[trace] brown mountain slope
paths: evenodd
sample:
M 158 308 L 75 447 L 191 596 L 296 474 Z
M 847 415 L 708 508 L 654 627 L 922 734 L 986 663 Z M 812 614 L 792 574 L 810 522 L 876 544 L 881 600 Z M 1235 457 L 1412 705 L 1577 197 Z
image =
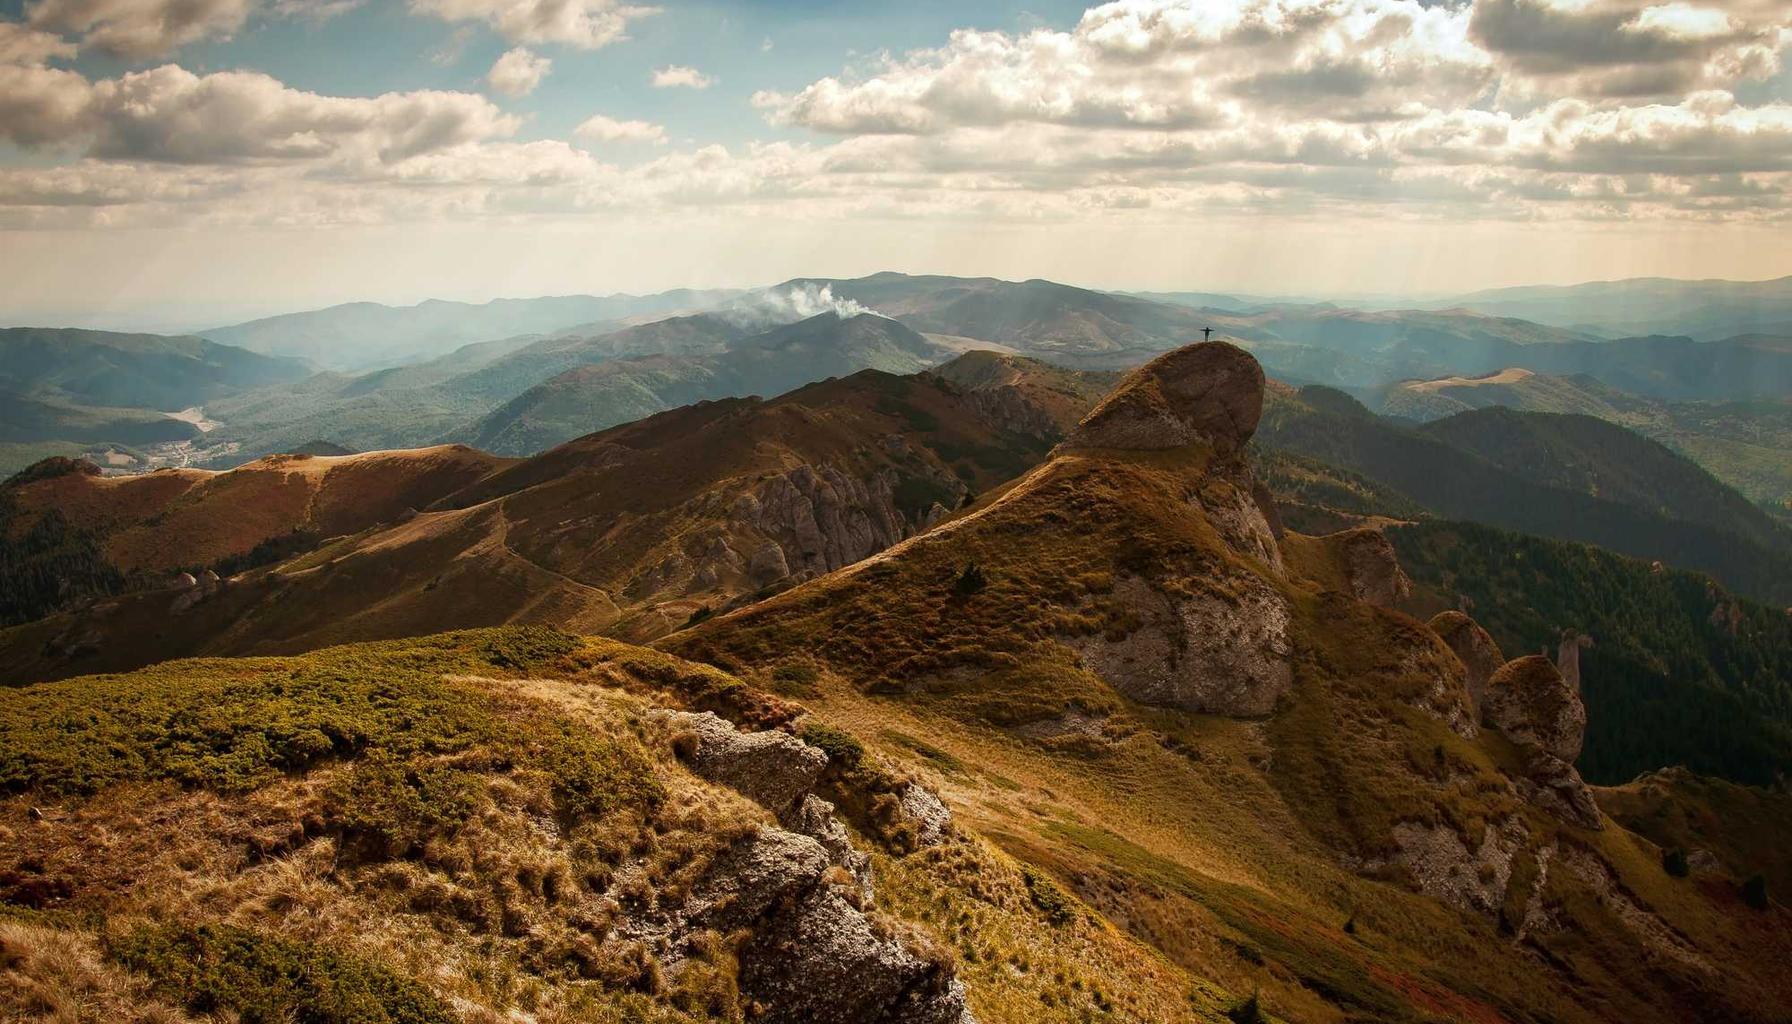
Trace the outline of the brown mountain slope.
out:
M 905 378 L 869 371 L 809 386 L 772 400 L 736 399 L 694 405 L 595 434 L 501 469 L 401 522 L 349 536 L 271 568 L 244 574 L 195 604 L 165 590 L 126 597 L 0 633 L 6 679 L 15 682 L 131 667 L 182 654 L 291 652 L 339 642 L 422 634 L 448 629 L 527 621 L 628 637 L 654 637 L 721 606 L 850 564 L 935 523 L 971 496 L 1013 478 L 1035 463 L 1092 400 L 1090 387 L 1066 395 L 1063 371 L 1051 370 L 1050 384 L 1031 384 L 1032 366 L 1023 373 L 968 389 L 929 373 Z M 1049 405 L 1034 407 L 1030 392 L 1049 393 Z
M 1216 343 L 1175 351 L 1129 377 L 1048 461 L 984 506 L 852 567 L 662 639 L 660 646 L 800 697 L 817 718 L 851 730 L 936 783 L 959 819 L 1060 884 L 1173 963 L 1234 991 L 1257 990 L 1272 1013 L 1295 1021 L 1653 1021 L 1778 1019 L 1792 996 L 1792 981 L 1774 966 L 1792 952 L 1792 920 L 1783 908 L 1747 909 L 1733 884 L 1690 886 L 1664 872 L 1656 846 L 1603 815 L 1567 761 L 1580 747 L 1579 697 L 1548 660 L 1522 658 L 1494 673 L 1477 708 L 1461 661 L 1427 625 L 1382 607 L 1406 588 L 1387 542 L 1371 530 L 1315 538 L 1278 534 L 1240 452 L 1261 407 L 1262 374 L 1243 352 Z
M 249 553 L 257 545 L 299 530 L 327 537 L 356 532 L 427 506 L 505 465 L 507 461 L 456 444 L 431 448 L 334 456 L 269 456 L 224 472 L 177 468 L 136 476 L 105 477 L 79 469 L 8 488 L 19 512 L 10 528 L 25 531 L 46 511 L 57 510 L 73 527 L 99 534 L 104 555 L 123 572 L 160 572 L 208 566 Z

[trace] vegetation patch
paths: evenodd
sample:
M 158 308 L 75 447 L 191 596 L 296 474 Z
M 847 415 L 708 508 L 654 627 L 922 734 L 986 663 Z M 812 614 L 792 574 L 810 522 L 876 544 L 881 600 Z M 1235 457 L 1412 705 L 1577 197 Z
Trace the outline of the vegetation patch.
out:
M 198 1013 L 229 1013 L 247 1024 L 450 1024 L 458 1018 L 424 987 L 381 965 L 321 946 L 216 924 L 190 925 L 145 926 L 108 942 L 108 954 L 122 965 L 151 978 L 155 992 Z

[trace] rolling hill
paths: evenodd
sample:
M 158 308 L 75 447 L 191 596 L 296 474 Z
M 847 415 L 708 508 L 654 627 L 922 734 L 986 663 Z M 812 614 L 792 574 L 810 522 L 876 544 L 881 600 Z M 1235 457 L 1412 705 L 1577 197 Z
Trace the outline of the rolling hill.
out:
M 1785 335 L 1792 327 L 1792 277 L 1758 281 L 1694 280 L 1639 278 L 1565 286 L 1531 286 L 1478 292 L 1451 300 L 1455 304 L 1490 313 L 1601 331 L 1613 337 L 1658 332 L 1689 335 L 1705 342 L 1750 333 Z
M 1693 464 L 1646 439 L 1595 419 L 1487 409 L 1416 426 L 1376 416 L 1349 396 L 1329 388 L 1307 387 L 1293 393 L 1272 392 L 1257 443 L 1357 474 L 1444 518 L 1474 521 L 1525 533 L 1595 544 L 1637 558 L 1707 572 L 1731 588 L 1764 601 L 1782 604 L 1792 600 L 1784 580 L 1792 577 L 1792 550 L 1785 539 L 1785 528 Z M 1524 441 L 1527 458 L 1512 457 L 1498 451 L 1498 437 Z
M 299 357 L 331 371 L 361 371 L 432 358 L 469 344 L 534 334 L 546 334 L 581 325 L 645 315 L 663 316 L 720 305 L 738 293 L 681 289 L 652 295 L 570 296 L 495 300 L 481 304 L 435 300 L 402 307 L 363 302 L 275 316 L 197 332 L 209 339 L 266 354 Z
M 0 632 L 9 681 L 139 665 L 179 654 L 302 650 L 344 640 L 414 635 L 448 627 L 533 622 L 625 636 L 655 636 L 740 599 L 849 564 L 912 534 L 1035 464 L 1098 395 L 1103 381 L 1075 386 L 1076 375 L 1011 357 L 974 356 L 976 384 L 953 383 L 958 371 L 902 377 L 871 370 L 814 384 L 773 399 L 729 399 L 691 405 L 585 437 L 440 491 L 434 504 L 406 503 L 422 514 L 401 517 L 230 580 L 200 602 L 182 604 L 180 591 L 155 589 Z M 230 534 L 233 504 L 186 502 L 196 530 L 209 509 L 219 534 Z M 171 542 L 161 550 L 178 565 L 200 565 L 199 548 Z M 121 551 L 137 551 L 132 532 L 105 531 Z M 215 480 L 266 479 L 238 469 Z M 174 478 L 165 472 L 136 479 L 146 486 Z M 101 481 L 108 496 L 130 481 Z M 27 485 L 47 496 L 55 480 Z M 292 472 L 292 463 L 273 461 L 268 468 Z M 170 526 L 186 520 L 158 511 Z
M 1656 440 L 1695 462 L 1752 501 L 1792 515 L 1792 460 L 1785 456 L 1792 447 L 1792 401 L 1670 402 L 1633 396 L 1604 385 L 1588 375 L 1560 377 L 1511 368 L 1482 377 L 1400 382 L 1387 388 L 1380 397 L 1379 411 L 1391 416 L 1426 421 L 1473 409 L 1502 406 L 1523 411 L 1586 414 L 1624 426 Z

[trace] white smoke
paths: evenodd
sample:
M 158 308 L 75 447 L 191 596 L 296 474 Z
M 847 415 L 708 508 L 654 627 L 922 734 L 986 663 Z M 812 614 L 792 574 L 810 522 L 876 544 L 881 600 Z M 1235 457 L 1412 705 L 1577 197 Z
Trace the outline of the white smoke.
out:
M 830 285 L 818 286 L 812 282 L 793 285 L 783 290 L 767 289 L 744 296 L 718 314 L 743 327 L 764 328 L 795 322 L 830 312 L 842 319 L 868 314 L 882 316 L 879 312 L 854 300 L 835 296 Z

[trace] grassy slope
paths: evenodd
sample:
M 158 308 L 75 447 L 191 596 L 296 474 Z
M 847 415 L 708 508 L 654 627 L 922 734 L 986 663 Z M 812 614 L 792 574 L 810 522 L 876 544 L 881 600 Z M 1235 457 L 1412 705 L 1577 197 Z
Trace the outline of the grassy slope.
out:
M 1622 924 L 1559 878 L 1549 897 L 1569 928 L 1536 940 L 1551 970 L 1484 919 L 1459 915 L 1404 889 L 1396 875 L 1380 881 L 1340 868 L 1340 858 L 1382 856 L 1396 820 L 1442 821 L 1471 835 L 1495 815 L 1519 814 L 1537 834 L 1598 851 L 1628 888 L 1702 948 L 1723 951 L 1736 942 L 1784 943 L 1785 934 L 1736 912 L 1733 894 L 1719 899 L 1668 884 L 1649 844 L 1619 829 L 1584 834 L 1514 804 L 1498 780 L 1511 750 L 1492 737 L 1469 743 L 1408 703 L 1424 687 L 1394 637 L 1419 635 L 1416 622 L 1359 606 L 1313 583 L 1276 582 L 1296 608 L 1295 696 L 1265 723 L 1182 714 L 1130 704 L 1081 668 L 1064 641 L 1081 633 L 1128 628 L 1108 600 L 1115 570 L 1147 573 L 1167 587 L 1202 588 L 1221 571 L 1263 571 L 1224 548 L 1186 499 L 1202 469 L 1173 455 L 1108 460 L 1070 456 L 1053 462 L 960 519 L 846 571 L 662 640 L 665 648 L 766 680 L 814 678 L 793 690 L 822 718 L 847 725 L 931 774 L 978 829 L 1076 892 L 1170 960 L 1234 989 L 1260 988 L 1270 1009 L 1297 1020 L 1673 1020 L 1710 1009 L 1700 983 L 1669 967 L 1642 966 Z M 1784 998 L 1754 958 L 1726 963 L 1725 995 L 1757 1015 Z M 1319 542 L 1292 540 L 1291 557 L 1321 576 L 1330 556 Z M 951 582 L 971 562 L 984 568 L 988 587 L 964 597 Z
M 279 1019 L 302 1009 L 304 1021 L 490 1021 L 521 1013 L 542 1023 L 743 1020 L 752 1016 L 735 987 L 733 946 L 750 935 L 715 936 L 690 969 L 670 977 L 608 926 L 619 910 L 602 897 L 613 879 L 628 878 L 641 899 L 675 902 L 729 842 L 769 820 L 761 808 L 684 773 L 667 734 L 646 717 L 654 704 L 716 708 L 748 721 L 777 721 L 795 710 L 718 672 L 636 647 L 513 628 L 332 649 L 297 658 L 176 662 L 124 676 L 90 678 L 22 690 L 0 714 L 0 909 L 0 1009 L 39 992 L 38 1009 L 109 1006 L 116 1017 L 175 1010 L 239 1012 L 249 1019 Z M 1219 1021 L 1226 994 L 1143 948 L 988 842 L 972 836 L 909 855 L 861 840 L 874 859 L 880 908 L 893 928 L 922 928 L 957 963 L 983 1021 Z

